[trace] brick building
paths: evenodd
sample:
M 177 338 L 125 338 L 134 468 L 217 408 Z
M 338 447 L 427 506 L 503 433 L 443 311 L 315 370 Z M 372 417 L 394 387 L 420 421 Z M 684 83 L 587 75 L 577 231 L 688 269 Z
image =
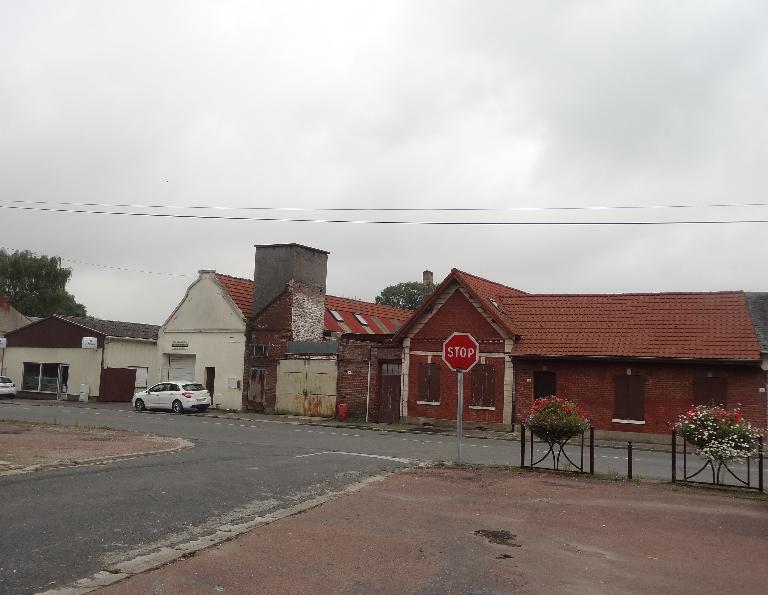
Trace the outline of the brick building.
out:
M 338 353 L 346 360 L 355 351 L 347 348 L 341 337 L 348 335 L 359 338 L 349 340 L 350 345 L 355 342 L 391 336 L 410 315 L 409 311 L 326 294 L 327 252 L 298 244 L 256 245 L 252 313 L 246 331 L 243 402 L 244 408 L 257 411 L 329 416 L 335 415 L 337 401 Z M 340 385 L 342 402 L 349 393 L 346 376 Z M 353 414 L 359 414 L 360 393 L 356 392 L 349 402 L 356 404 Z M 400 358 L 398 347 L 393 357 L 398 362 Z
M 456 377 L 441 360 L 442 343 L 453 331 L 470 332 L 480 343 L 480 362 L 466 377 L 463 419 L 483 426 L 518 423 L 535 398 L 555 393 L 580 403 L 598 431 L 664 433 L 680 413 L 694 403 L 739 404 L 750 421 L 763 428 L 766 424 L 766 378 L 761 366 L 761 352 L 744 292 L 589 295 L 533 295 L 454 269 L 392 339 L 402 347 L 401 416 L 407 421 L 417 423 L 456 419 Z

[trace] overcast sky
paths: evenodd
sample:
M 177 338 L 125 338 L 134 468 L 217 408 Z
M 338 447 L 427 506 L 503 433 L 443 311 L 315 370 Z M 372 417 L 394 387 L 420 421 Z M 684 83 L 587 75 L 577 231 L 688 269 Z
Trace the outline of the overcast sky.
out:
M 245 207 L 524 207 L 767 203 L 768 5 L 765 1 L 465 1 L 348 2 L 36 1 L 0 0 L 0 206 L 31 206 L 17 201 L 47 201 L 46 208 L 61 208 L 60 202 Z M 253 276 L 253 244 L 300 242 L 329 251 L 328 293 L 370 300 L 386 285 L 419 278 L 427 267 L 441 280 L 453 266 L 531 292 L 581 293 L 686 290 L 768 290 L 765 274 L 767 224 L 636 226 L 409 226 L 314 223 L 202 221 L 0 209 L 0 246 L 62 256 L 74 272 L 69 289 L 96 317 L 162 324 L 201 268 L 244 277 Z M 193 211 L 198 214 L 363 219 L 526 221 L 642 221 L 768 219 L 768 207 L 604 211 L 518 211 L 478 213 Z M 185 275 L 156 275 L 94 267 L 80 262 Z M 157 213 L 190 213 L 182 209 L 153 209 Z

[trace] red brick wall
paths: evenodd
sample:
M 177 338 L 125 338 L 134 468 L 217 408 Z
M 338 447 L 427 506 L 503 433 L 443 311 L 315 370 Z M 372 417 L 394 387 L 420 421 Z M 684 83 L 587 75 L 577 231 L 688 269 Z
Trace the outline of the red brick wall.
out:
M 265 385 L 265 400 L 263 410 L 267 413 L 274 413 L 276 401 L 277 369 L 279 360 L 283 359 L 287 349 L 287 343 L 291 338 L 291 321 L 292 295 L 290 291 L 286 291 L 250 321 L 246 335 L 246 340 L 243 388 L 243 408 L 252 408 L 247 399 L 249 384 L 250 371 L 252 367 L 266 368 Z M 253 345 L 268 344 L 268 353 L 266 357 L 253 355 Z
M 428 362 L 429 357 L 424 355 L 410 355 L 410 369 L 408 379 L 408 416 L 436 419 L 455 420 L 457 416 L 457 397 L 458 389 L 456 372 L 450 370 L 442 361 L 440 356 L 432 356 L 432 362 L 440 364 L 440 401 L 438 405 L 418 403 L 419 397 L 419 364 Z M 485 357 L 485 363 L 493 366 L 495 374 L 495 410 L 470 408 L 471 388 L 471 371 L 464 374 L 463 409 L 463 419 L 468 422 L 503 423 L 503 407 L 504 403 L 503 392 L 505 359 L 501 357 Z
M 337 404 L 345 403 L 349 406 L 349 416 L 365 417 L 366 411 L 366 401 L 368 393 L 368 381 L 369 359 L 371 376 L 370 385 L 369 420 L 378 421 L 380 406 L 380 388 L 379 379 L 381 362 L 401 362 L 402 354 L 401 346 L 347 338 L 343 337 L 339 342 L 338 359 L 337 392 Z
M 412 338 L 410 347 L 411 351 L 424 351 L 433 352 L 432 362 L 440 362 L 440 405 L 419 404 L 418 390 L 419 386 L 418 368 L 420 363 L 427 362 L 428 355 L 410 355 L 408 383 L 408 416 L 438 419 L 457 419 L 457 376 L 442 362 L 441 355 L 443 342 L 454 332 L 468 332 L 479 342 L 481 355 L 489 353 L 502 353 L 504 349 L 504 339 L 466 297 L 457 289 Z M 463 416 L 466 421 L 473 422 L 503 423 L 504 357 L 486 357 L 486 363 L 494 366 L 495 376 L 495 410 L 479 409 L 470 409 L 471 383 L 470 373 L 465 374 L 464 389 L 464 407 Z
M 514 360 L 517 406 L 516 421 L 521 421 L 533 402 L 533 371 L 546 369 L 556 374 L 556 391 L 558 395 L 579 403 L 596 429 L 614 431 L 657 433 L 668 433 L 678 416 L 692 405 L 694 377 L 711 375 L 727 379 L 727 396 L 729 405 L 740 405 L 747 419 L 759 427 L 766 427 L 766 393 L 758 391 L 766 385 L 764 373 L 758 366 L 625 362 L 599 362 Z M 626 374 L 628 368 L 633 375 L 645 375 L 645 425 L 612 423 L 613 406 L 614 376 Z

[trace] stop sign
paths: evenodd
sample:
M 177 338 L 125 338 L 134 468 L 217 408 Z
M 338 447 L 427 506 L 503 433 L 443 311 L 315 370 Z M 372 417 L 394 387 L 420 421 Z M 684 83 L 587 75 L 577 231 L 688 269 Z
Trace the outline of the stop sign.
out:
M 479 346 L 477 342 L 470 334 L 455 332 L 444 342 L 443 347 L 442 357 L 445 363 L 453 370 L 469 371 L 478 361 L 479 357 Z

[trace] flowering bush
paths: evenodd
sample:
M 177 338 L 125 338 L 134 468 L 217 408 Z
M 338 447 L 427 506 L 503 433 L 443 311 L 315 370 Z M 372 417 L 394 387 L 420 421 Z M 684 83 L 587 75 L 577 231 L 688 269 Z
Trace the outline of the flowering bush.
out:
M 693 408 L 681 415 L 675 427 L 682 437 L 697 448 L 696 452 L 714 463 L 722 464 L 732 461 L 740 461 L 755 453 L 759 431 L 746 422 L 738 409 L 727 410 L 719 406 L 707 406 L 701 405 Z
M 525 425 L 538 437 L 551 445 L 556 443 L 563 444 L 571 438 L 584 432 L 589 426 L 589 422 L 580 409 L 572 402 L 554 395 L 535 400 L 525 420 Z

